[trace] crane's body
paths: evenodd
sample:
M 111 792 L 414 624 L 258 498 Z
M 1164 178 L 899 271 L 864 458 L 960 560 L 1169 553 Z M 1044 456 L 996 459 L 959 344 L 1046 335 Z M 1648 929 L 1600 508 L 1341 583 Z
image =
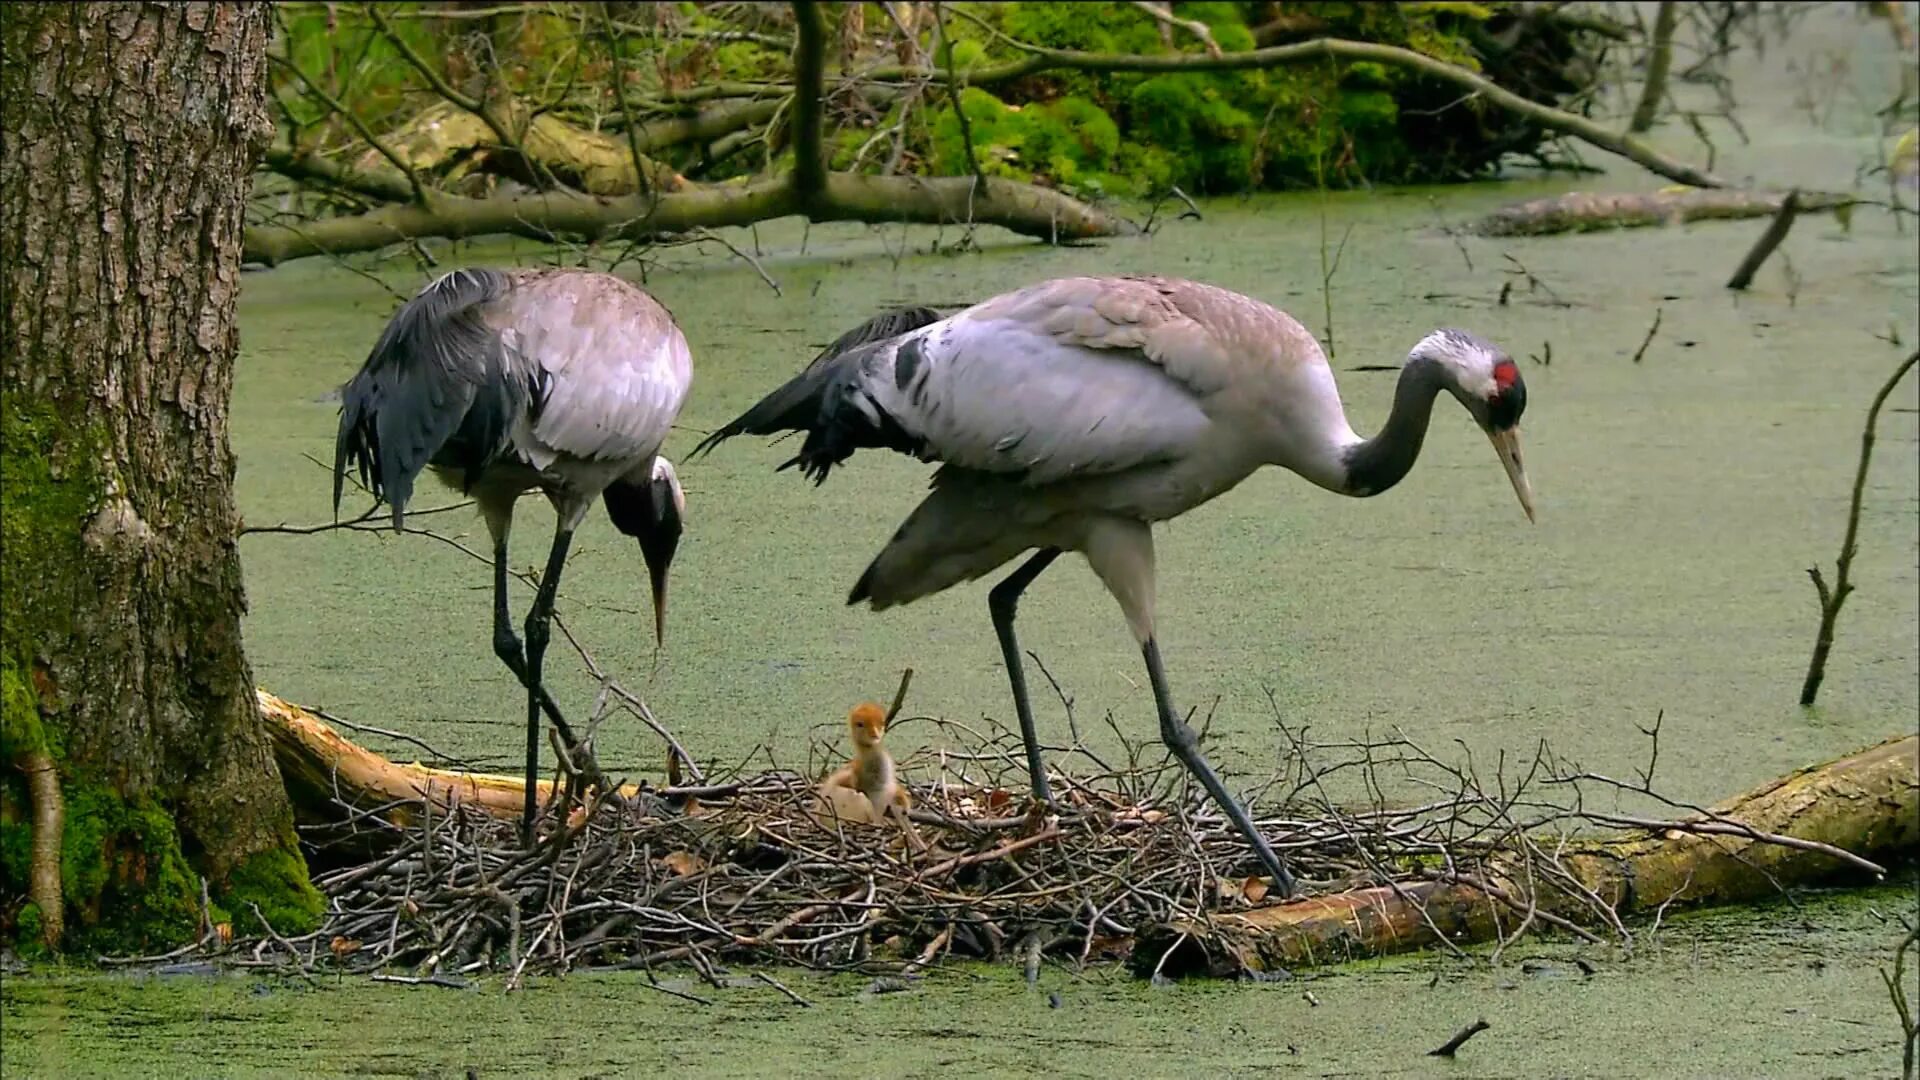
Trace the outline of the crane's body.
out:
M 1039 551 L 988 595 L 1027 749 L 1034 795 L 1050 799 L 1012 626 L 1019 595 L 1062 551 L 1080 551 L 1119 602 L 1149 669 L 1164 739 L 1245 834 L 1284 892 L 1291 886 L 1283 866 L 1199 753 L 1192 730 L 1173 711 L 1154 633 L 1153 523 L 1168 520 L 1228 491 L 1263 465 L 1283 465 L 1327 490 L 1355 496 L 1375 495 L 1397 484 L 1417 457 L 1436 395 L 1446 389 L 1465 404 L 1490 437 L 1529 516 L 1532 498 L 1519 458 L 1516 426 L 1526 395 L 1513 362 L 1491 344 L 1461 331 L 1436 331 L 1416 346 L 1403 370 L 1391 418 L 1378 437 L 1363 440 L 1349 426 L 1323 351 L 1302 324 L 1269 305 L 1224 289 L 1174 278 L 1088 277 L 1051 280 L 997 296 L 947 317 L 923 308 L 887 313 L 841 337 L 802 373 L 701 443 L 701 451 L 730 436 L 800 430 L 807 436 L 790 462 L 817 482 L 859 448 L 887 448 L 942 463 L 925 498 L 860 576 L 847 600 L 885 610 L 984 575 L 1032 550 Z
M 572 536 L 596 498 L 602 500 L 618 530 L 638 540 L 653 583 L 656 636 L 663 635 L 667 573 L 681 533 L 684 498 L 674 468 L 659 452 L 691 385 L 688 343 L 665 308 L 639 288 L 609 274 L 567 269 L 497 270 L 455 270 L 429 284 L 395 314 L 359 372 L 344 386 L 333 483 L 336 512 L 348 467 L 356 468 L 367 488 L 391 505 L 393 526 L 400 530 L 416 479 L 423 470 L 474 499 L 493 540 L 495 591 L 494 650 L 527 688 L 527 827 L 531 828 L 538 757 L 538 715 L 544 709 L 570 746 L 574 737 L 540 680 L 554 596 Z M 515 502 L 532 490 L 544 494 L 557 514 L 555 537 L 527 624 L 525 645 L 514 635 L 507 607 L 507 544 Z

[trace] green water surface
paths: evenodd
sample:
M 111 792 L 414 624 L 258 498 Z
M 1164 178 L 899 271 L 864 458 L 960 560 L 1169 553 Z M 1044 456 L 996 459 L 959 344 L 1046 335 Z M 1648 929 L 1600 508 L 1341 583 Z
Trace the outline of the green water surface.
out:
M 1443 755 L 1531 754 L 1540 739 L 1591 769 L 1629 776 L 1647 750 L 1635 727 L 1665 713 L 1658 783 L 1674 796 L 1706 801 L 1914 727 L 1920 696 L 1920 478 L 1912 378 L 1890 399 L 1861 526 L 1855 581 L 1818 709 L 1794 705 L 1816 618 L 1805 567 L 1836 555 L 1867 400 L 1920 333 L 1915 236 L 1879 213 L 1805 218 L 1744 296 L 1722 288 L 1760 221 L 1516 241 L 1452 238 L 1440 226 L 1575 185 L 1559 178 L 1465 188 L 1221 200 L 1146 239 L 1053 250 L 982 229 L 977 248 L 953 255 L 962 231 L 773 223 L 730 235 L 780 281 L 779 295 L 715 245 L 654 251 L 645 282 L 676 314 L 695 351 L 696 385 L 667 452 L 676 459 L 860 319 L 889 303 L 961 304 L 1058 274 L 1144 272 L 1201 278 L 1275 303 L 1325 335 L 1320 246 L 1351 231 L 1330 291 L 1335 370 L 1356 429 L 1384 421 L 1395 376 L 1351 367 L 1395 364 L 1432 327 L 1463 325 L 1519 356 L 1531 392 L 1523 430 L 1541 521 L 1527 525 L 1485 440 L 1444 400 L 1418 468 L 1385 497 L 1348 501 L 1274 469 L 1160 530 L 1160 632 L 1177 698 L 1214 710 L 1209 751 L 1243 776 L 1271 765 L 1281 747 L 1265 697 L 1322 738 L 1397 729 Z M 858 980 L 789 978 L 817 1007 L 799 1010 L 768 990 L 730 989 L 695 1007 L 615 976 L 544 981 L 517 995 L 329 983 L 70 977 L 5 981 L 7 1075 L 644 1075 L 667 1065 L 695 1075 L 1020 1073 L 1182 1075 L 1280 1070 L 1316 1075 L 1887 1075 L 1897 1067 L 1893 1021 L 1876 973 L 1895 937 L 1880 914 L 1914 905 L 1910 888 L 1685 922 L 1584 980 L 1552 949 L 1541 973 L 1420 958 L 1340 969 L 1306 985 L 1153 989 L 1113 972 L 1053 972 L 1031 993 L 1007 970 L 957 967 L 898 997 L 863 998 Z M 916 669 L 910 714 L 1008 719 L 1008 695 L 979 583 L 882 615 L 843 606 L 846 588 L 923 492 L 928 466 L 864 453 L 819 489 L 772 470 L 788 450 L 743 439 L 681 469 L 690 500 L 665 653 L 655 672 L 640 553 L 595 518 L 577 540 L 559 607 L 571 627 L 705 762 L 807 765 L 811 739 L 832 738 L 850 704 L 890 693 L 902 667 Z M 249 652 L 259 683 L 287 698 L 393 728 L 491 768 L 518 761 L 516 685 L 491 654 L 486 568 L 428 538 L 336 533 L 245 538 Z M 378 284 L 318 259 L 247 278 L 233 417 L 240 506 L 249 524 L 326 520 L 334 417 L 324 395 L 353 372 L 396 303 Z M 1723 176 L 1841 189 L 1889 143 L 1870 115 L 1893 86 L 1885 29 L 1834 11 L 1737 73 L 1749 145 L 1718 135 Z M 1020 631 L 1073 696 L 1093 746 L 1112 747 L 1100 715 L 1147 739 L 1153 705 L 1119 611 L 1076 558 L 1029 591 Z M 601 760 L 633 775 L 658 774 L 665 754 L 642 726 L 621 719 L 601 731 Z M 584 713 L 595 686 L 559 644 L 549 680 L 562 704 Z M 543 562 L 552 516 L 527 500 L 512 551 L 519 566 Z M 1477 1014 L 1496 1024 L 1451 1064 L 1421 1054 Z M 449 251 L 447 264 L 571 257 L 498 245 Z M 1651 190 L 1658 180 L 1592 152 L 1611 171 L 1581 187 Z M 405 293 L 425 277 L 400 259 L 362 265 Z M 896 749 L 931 748 L 937 729 L 907 721 Z M 1654 136 L 1676 156 L 1701 154 L 1681 125 Z M 461 513 L 439 525 L 485 547 L 480 523 Z M 1041 728 L 1064 742 L 1062 709 L 1040 702 Z M 1660 327 L 1639 364 L 1630 360 L 1658 312 Z

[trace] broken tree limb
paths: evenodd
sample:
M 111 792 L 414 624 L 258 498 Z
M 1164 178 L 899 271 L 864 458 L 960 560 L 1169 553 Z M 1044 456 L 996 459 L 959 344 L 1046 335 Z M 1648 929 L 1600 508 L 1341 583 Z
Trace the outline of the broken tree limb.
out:
M 337 821 L 344 806 L 372 812 L 375 808 L 429 800 L 443 811 L 464 805 L 504 820 L 518 820 L 523 811 L 525 786 L 523 778 L 437 769 L 414 763 L 399 764 L 347 740 L 319 717 L 264 690 L 257 691 L 262 718 L 268 728 L 278 765 L 298 820 L 306 826 Z M 536 787 L 538 803 L 543 806 L 553 797 L 554 783 L 542 779 Z M 621 788 L 622 796 L 637 796 L 639 789 L 631 785 Z
M 1645 193 L 1609 193 L 1573 192 L 1511 205 L 1494 211 L 1471 227 L 1475 234 L 1488 237 L 1539 236 L 1620 228 L 1667 226 L 1695 221 L 1747 219 L 1778 214 L 1786 193 L 1750 190 L 1689 188 Z M 1818 192 L 1798 192 L 1797 213 L 1835 210 L 1856 205 L 1860 200 L 1848 195 Z
M 1739 835 L 1691 832 L 1684 821 L 1624 839 L 1568 843 L 1550 868 L 1510 854 L 1497 861 L 1501 872 L 1487 882 L 1452 880 L 1437 872 L 1431 880 L 1358 890 L 1270 907 L 1142 927 L 1133 955 L 1136 966 L 1162 961 L 1167 974 L 1201 970 L 1218 975 L 1270 970 L 1420 949 L 1444 939 L 1456 945 L 1497 939 L 1531 910 L 1593 925 L 1593 898 L 1602 901 L 1615 918 L 1651 912 L 1669 905 L 1698 906 L 1734 903 L 1772 895 L 1783 888 L 1862 876 L 1860 870 L 1827 854 Z M 1770 782 L 1724 804 L 1696 825 L 1736 822 L 1761 832 L 1823 843 L 1881 864 L 1910 857 L 1920 841 L 1920 737 L 1908 736 Z M 1550 851 L 1560 841 L 1542 841 Z

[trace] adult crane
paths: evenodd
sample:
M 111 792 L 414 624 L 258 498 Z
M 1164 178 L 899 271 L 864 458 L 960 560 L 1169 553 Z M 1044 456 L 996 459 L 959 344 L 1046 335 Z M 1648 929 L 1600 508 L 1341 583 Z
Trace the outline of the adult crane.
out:
M 1398 484 L 1416 461 L 1438 393 L 1454 395 L 1490 439 L 1529 519 L 1534 512 L 1516 430 L 1527 396 L 1519 370 L 1500 348 L 1463 330 L 1438 329 L 1415 345 L 1402 369 L 1389 420 L 1374 438 L 1360 438 L 1349 426 L 1321 346 L 1299 322 L 1271 306 L 1219 287 L 1159 277 L 1077 277 L 1047 281 L 997 296 L 945 318 L 925 309 L 887 313 L 846 334 L 793 379 L 699 444 L 696 455 L 733 436 L 796 430 L 807 434 L 791 465 L 818 483 L 858 448 L 887 448 L 941 463 L 927 495 L 861 575 L 847 599 L 883 611 L 984 575 L 1031 550 L 1037 551 L 989 592 L 988 605 L 1008 674 L 1036 799 L 1051 802 L 1013 625 L 1020 594 L 1064 551 L 1080 551 L 1117 601 L 1141 649 L 1166 745 L 1242 832 L 1284 896 L 1293 890 L 1287 869 L 1199 751 L 1196 735 L 1173 707 L 1154 627 L 1155 581 L 1151 528 L 1228 491 L 1262 465 L 1282 465 L 1327 490 L 1363 498 Z
M 684 496 L 673 465 L 658 453 L 688 393 L 692 373 L 688 345 L 669 312 L 646 292 L 610 274 L 569 269 L 463 269 L 432 281 L 394 315 L 358 373 L 344 386 L 335 455 L 333 497 L 336 516 L 347 469 L 354 467 L 369 490 L 390 505 L 393 528 L 400 530 L 416 479 L 423 469 L 473 498 L 493 540 L 494 651 L 527 690 L 524 834 L 531 836 L 539 758 L 539 718 L 543 710 L 570 748 L 576 738 L 541 681 L 555 595 L 573 535 L 596 499 L 602 500 L 617 530 L 637 539 L 651 578 L 656 642 L 663 640 L 668 571 L 683 529 Z M 545 494 L 558 518 L 549 556 L 526 620 L 524 647 L 511 625 L 507 595 L 508 540 L 515 502 L 529 490 Z

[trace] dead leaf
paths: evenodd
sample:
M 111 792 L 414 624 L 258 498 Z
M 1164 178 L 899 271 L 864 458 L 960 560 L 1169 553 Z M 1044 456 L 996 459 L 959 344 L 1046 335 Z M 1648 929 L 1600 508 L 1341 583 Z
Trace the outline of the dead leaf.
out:
M 986 805 L 989 811 L 998 811 L 1010 803 L 1012 798 L 1010 793 L 1001 789 L 995 789 L 987 792 L 985 797 Z
M 1270 890 L 1270 886 L 1266 879 L 1255 876 L 1249 876 L 1245 881 L 1242 887 L 1242 894 L 1249 903 L 1258 904 L 1263 900 Z
M 686 877 L 705 871 L 707 863 L 697 855 L 689 851 L 679 850 L 662 857 L 661 863 L 677 876 Z

